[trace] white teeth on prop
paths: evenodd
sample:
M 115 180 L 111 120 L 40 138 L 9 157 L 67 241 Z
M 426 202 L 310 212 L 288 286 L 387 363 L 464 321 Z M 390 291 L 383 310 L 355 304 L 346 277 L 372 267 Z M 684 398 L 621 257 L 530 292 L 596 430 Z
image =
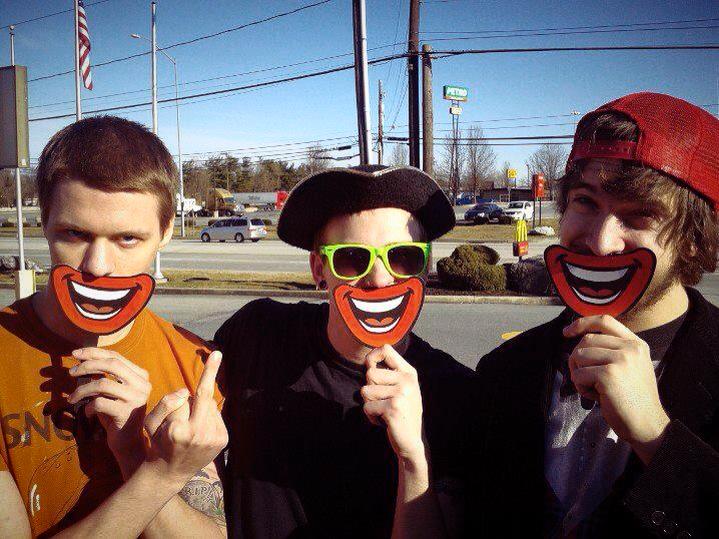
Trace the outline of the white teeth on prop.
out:
M 350 299 L 355 307 L 360 310 L 367 313 L 382 313 L 390 311 L 399 307 L 405 296 L 400 296 L 391 300 L 377 301 L 364 301 L 355 299 L 350 297 Z
M 591 270 L 579 267 L 566 263 L 566 266 L 569 272 L 574 276 L 582 280 L 592 282 L 610 282 L 618 280 L 625 276 L 629 269 L 630 268 L 625 268 L 617 270 Z
M 617 298 L 623 291 L 620 291 L 613 295 L 609 297 L 605 298 L 600 298 L 590 297 L 583 294 L 573 288 L 574 293 L 583 301 L 587 303 L 598 305 L 602 305 L 607 304 L 611 302 Z
M 397 325 L 400 320 L 400 317 L 392 323 L 387 326 L 380 327 L 376 327 L 370 326 L 359 320 L 360 323 L 365 330 L 371 333 L 379 334 L 382 333 L 386 333 L 392 330 Z
M 79 305 L 75 303 L 75 306 L 82 315 L 87 318 L 95 320 L 107 320 L 113 317 L 120 312 L 121 309 L 118 309 L 110 313 L 91 313 L 85 310 Z
M 124 298 L 132 289 L 111 290 L 107 290 L 88 287 L 77 283 L 71 280 L 70 282 L 76 293 L 86 298 L 101 301 L 115 301 Z

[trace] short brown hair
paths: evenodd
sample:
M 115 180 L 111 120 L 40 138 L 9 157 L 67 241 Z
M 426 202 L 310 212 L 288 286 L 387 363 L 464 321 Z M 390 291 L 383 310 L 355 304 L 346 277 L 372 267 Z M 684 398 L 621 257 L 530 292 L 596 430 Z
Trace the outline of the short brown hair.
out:
M 67 126 L 54 135 L 46 145 L 40 157 L 36 176 L 39 202 L 43 222 L 47 222 L 52 203 L 54 189 L 61 182 L 69 180 L 79 180 L 91 187 L 109 192 L 119 192 L 123 191 L 151 193 L 157 196 L 161 231 L 172 225 L 175 213 L 175 190 L 177 170 L 172 157 L 160 139 L 141 124 L 114 116 L 98 116 L 81 120 Z
M 623 161 L 620 173 L 603 181 L 602 188 L 607 192 L 623 200 L 643 200 L 649 213 L 664 221 L 659 232 L 659 241 L 673 246 L 675 250 L 674 271 L 684 286 L 692 286 L 699 282 L 704 272 L 714 272 L 717 266 L 717 254 L 719 247 L 719 223 L 711 201 L 675 178 L 658 170 Z M 577 140 L 587 141 L 614 140 L 638 141 L 638 126 L 627 116 L 614 112 L 610 112 L 591 117 L 577 125 Z M 558 180 L 559 194 L 556 207 L 562 215 L 567 206 L 569 192 L 581 178 L 586 161 L 581 161 L 564 176 Z

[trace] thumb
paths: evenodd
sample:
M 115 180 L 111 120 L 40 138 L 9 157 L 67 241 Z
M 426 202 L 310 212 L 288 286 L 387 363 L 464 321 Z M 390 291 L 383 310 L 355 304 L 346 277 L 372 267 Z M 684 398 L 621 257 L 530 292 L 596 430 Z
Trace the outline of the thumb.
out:
M 181 407 L 186 402 L 189 397 L 189 392 L 186 388 L 182 388 L 174 392 L 165 395 L 145 418 L 144 426 L 150 437 L 154 436 L 155 433 L 166 417 Z

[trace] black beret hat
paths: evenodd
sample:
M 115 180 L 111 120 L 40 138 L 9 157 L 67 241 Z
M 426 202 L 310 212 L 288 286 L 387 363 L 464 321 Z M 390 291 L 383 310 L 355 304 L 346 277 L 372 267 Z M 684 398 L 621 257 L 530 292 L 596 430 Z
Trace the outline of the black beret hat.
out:
M 455 224 L 455 214 L 450 202 L 439 186 L 429 175 L 414 167 L 392 167 L 380 165 L 362 165 L 348 168 L 334 168 L 309 176 L 294 187 L 286 201 L 278 222 L 278 237 L 288 244 L 312 251 L 316 233 L 333 217 L 367 210 L 387 207 L 400 208 L 412 214 L 421 222 L 430 242 L 451 230 Z

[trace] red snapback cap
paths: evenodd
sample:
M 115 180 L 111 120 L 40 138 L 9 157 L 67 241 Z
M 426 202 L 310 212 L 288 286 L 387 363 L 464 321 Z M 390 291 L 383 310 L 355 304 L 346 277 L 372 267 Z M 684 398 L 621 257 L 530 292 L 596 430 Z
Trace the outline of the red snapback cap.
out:
M 719 120 L 705 110 L 679 98 L 664 94 L 648 92 L 641 92 L 627 95 L 601 106 L 583 117 L 581 123 L 605 112 L 619 112 L 631 118 L 640 129 L 637 142 L 608 140 L 578 141 L 576 132 L 566 168 L 568 173 L 578 160 L 590 158 L 609 158 L 633 161 L 663 172 L 686 184 L 713 202 L 715 209 L 719 210 Z

